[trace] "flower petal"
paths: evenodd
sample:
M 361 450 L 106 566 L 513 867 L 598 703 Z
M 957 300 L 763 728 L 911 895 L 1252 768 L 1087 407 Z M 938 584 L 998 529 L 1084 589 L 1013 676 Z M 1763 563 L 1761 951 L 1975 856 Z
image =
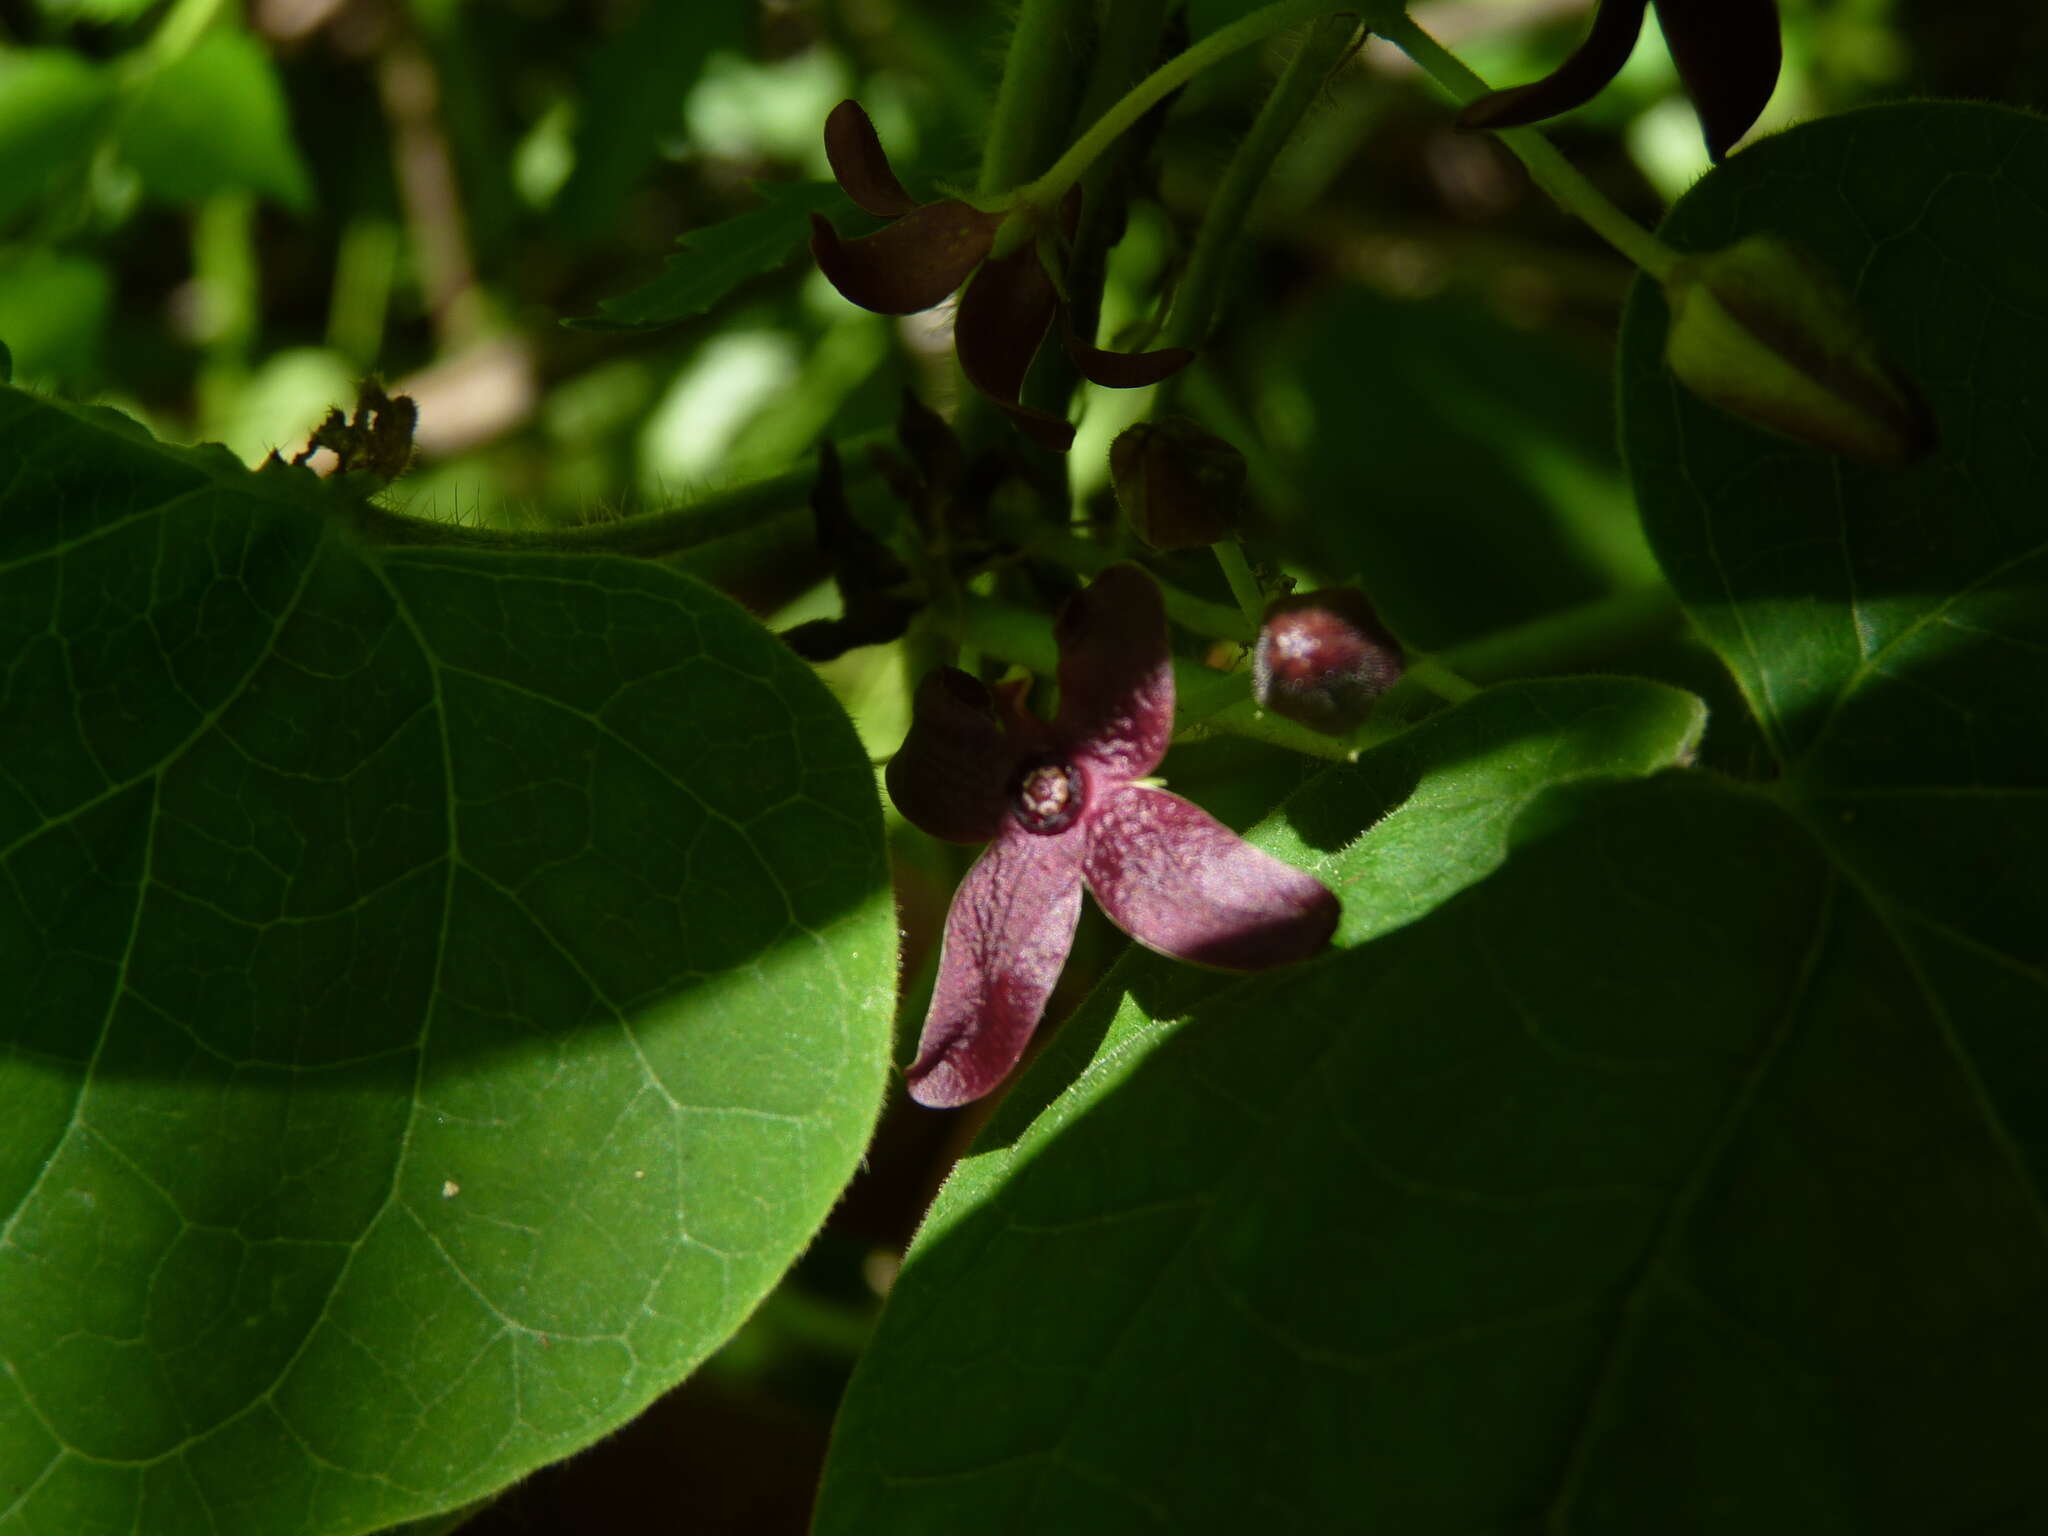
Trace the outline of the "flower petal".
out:
M 916 1058 L 906 1071 L 912 1098 L 931 1107 L 952 1107 L 983 1096 L 1000 1084 L 1021 1057 L 1069 953 L 1080 907 L 1083 822 L 1062 835 L 1038 836 L 1013 825 L 983 853 L 961 882 L 950 909 L 934 993 Z
M 1018 402 L 1026 373 L 1053 320 L 1059 302 L 1057 291 L 1042 267 L 1035 245 L 1028 241 L 1010 255 L 986 262 L 964 291 L 955 320 L 955 349 L 961 368 L 971 385 L 1002 408 L 1032 439 L 1053 452 L 1065 452 L 1071 444 L 1074 428 L 1066 420 Z
M 1457 128 L 1468 132 L 1527 125 L 1582 106 L 1613 80 L 1625 64 L 1640 35 L 1647 0 L 1599 0 L 1590 32 L 1579 48 L 1550 75 L 1528 85 L 1492 92 L 1465 105 L 1457 119 Z
M 1156 581 L 1139 566 L 1124 563 L 1104 570 L 1090 585 L 1069 599 L 1054 623 L 1060 651 L 1059 681 L 1060 701 L 1052 732 L 1068 751 L 1091 764 L 1104 789 L 1151 772 L 1165 754 L 1172 731 L 1175 695 L 1163 600 Z
M 1667 47 L 1697 113 L 1711 157 L 1716 161 L 1755 123 L 1774 91 L 1781 63 L 1779 20 L 1775 0 L 1713 0 L 1705 6 L 1694 0 L 1653 0 Z
M 820 269 L 842 295 L 859 306 L 884 314 L 908 314 L 933 307 L 959 286 L 986 256 L 1003 215 L 983 212 L 955 198 L 918 207 L 874 234 L 843 240 L 823 216 L 812 214 L 812 253 Z
M 1008 781 L 1017 754 L 997 720 L 989 690 L 972 676 L 955 668 L 941 667 L 924 676 L 914 698 L 912 725 L 902 745 L 887 765 L 885 780 L 891 799 L 904 816 L 920 829 L 944 841 L 970 844 L 990 841 L 1002 827 Z
M 1081 340 L 1062 310 L 1061 325 L 1063 345 L 1078 372 L 1094 384 L 1115 388 L 1139 388 L 1155 384 L 1184 367 L 1194 359 L 1195 353 L 1187 348 L 1173 347 L 1144 352 L 1126 353 L 1099 348 Z
M 918 205 L 896 177 L 869 117 L 856 101 L 849 99 L 839 103 L 827 117 L 824 132 L 824 145 L 835 179 L 856 205 L 877 217 L 896 218 L 908 214 Z
M 1305 959 L 1323 949 L 1334 931 L 1341 908 L 1335 895 L 1310 875 L 1255 848 L 1192 803 L 1164 791 L 1135 785 L 1122 788 L 1089 811 L 1084 877 L 1105 913 L 1139 943 L 1178 959 L 1229 970 L 1257 970 Z

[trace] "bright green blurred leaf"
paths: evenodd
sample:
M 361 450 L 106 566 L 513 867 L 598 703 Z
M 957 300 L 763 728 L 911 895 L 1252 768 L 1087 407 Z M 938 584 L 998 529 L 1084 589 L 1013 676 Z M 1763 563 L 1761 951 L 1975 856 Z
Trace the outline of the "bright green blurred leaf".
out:
M 684 236 L 659 277 L 631 292 L 599 302 L 599 315 L 568 322 L 583 329 L 628 329 L 668 325 L 707 313 L 741 282 L 783 265 L 808 238 L 812 212 L 843 215 L 852 209 L 844 193 L 831 182 L 773 182 L 756 184 L 764 205 Z
M 843 714 L 808 671 L 727 599 L 658 566 L 600 558 L 369 551 L 344 532 L 345 501 L 304 473 L 249 474 L 220 450 L 169 450 L 108 412 L 77 413 L 0 391 L 0 585 L 0 970 L 9 992 L 0 1098 L 0 1473 L 13 1529 L 31 1532 L 358 1532 L 471 1500 L 616 1428 L 736 1329 L 808 1240 L 861 1155 L 882 1092 L 894 985 L 894 932 L 873 774 Z
M 24 381 L 44 383 L 85 378 L 94 372 L 112 295 L 112 281 L 104 264 L 91 258 L 65 254 L 42 247 L 0 248 L 0 338 L 12 352 L 15 370 Z
M 0 228 L 40 202 L 63 176 L 82 164 L 95 147 L 113 99 L 113 84 L 98 66 L 64 49 L 0 49 Z
M 138 171 L 152 195 L 172 202 L 193 202 L 221 193 L 252 189 L 296 210 L 307 207 L 313 195 L 309 175 L 296 147 L 275 65 L 261 43 L 240 30 L 216 27 L 174 61 L 145 75 L 117 131 L 122 155 Z
M 224 445 L 246 464 L 258 464 L 273 450 L 288 459 L 300 450 L 330 409 L 347 406 L 354 400 L 357 372 L 343 355 L 328 348 L 287 348 L 269 355 L 230 396 L 220 402 L 214 424 Z
M 44 14 L 60 21 L 82 20 L 103 23 L 123 23 L 133 21 L 149 10 L 156 0 L 37 0 L 37 8 Z

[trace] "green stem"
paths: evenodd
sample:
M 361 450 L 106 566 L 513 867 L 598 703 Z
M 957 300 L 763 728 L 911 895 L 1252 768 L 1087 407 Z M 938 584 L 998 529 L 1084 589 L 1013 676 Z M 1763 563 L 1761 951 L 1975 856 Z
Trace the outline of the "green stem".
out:
M 1408 658 L 1403 677 L 1450 703 L 1461 703 L 1477 694 L 1481 689 L 1433 656 L 1419 655 Z
M 1266 604 L 1263 593 L 1249 566 L 1240 543 L 1235 537 L 1226 537 L 1211 546 L 1240 610 L 1256 632 L 1263 624 Z
M 1160 585 L 1170 619 L 1195 633 L 1248 645 L 1256 636 L 1260 618 L 1242 615 L 1237 610 L 1203 600 L 1162 581 Z M 1025 546 L 1026 553 L 1092 575 L 1120 562 L 1120 557 L 1112 550 L 1053 528 L 1031 533 Z
M 1541 133 L 1532 128 L 1497 129 L 1497 137 L 1520 159 L 1536 182 L 1623 255 L 1660 282 L 1667 281 L 1679 255 L 1621 211 L 1584 176 Z M 1372 29 L 1391 41 L 1461 104 L 1486 93 L 1490 88 L 1478 75 L 1414 23 L 1405 11 L 1387 5 L 1385 15 L 1370 11 Z
M 1294 54 L 1229 163 L 1205 213 L 1178 287 L 1159 346 L 1198 349 L 1213 326 L 1224 279 L 1253 205 L 1270 172 L 1272 164 L 1314 102 L 1333 69 L 1342 62 L 1358 29 L 1356 17 L 1348 13 L 1319 19 Z
M 1041 163 L 1039 147 L 1048 132 L 1048 102 L 1071 99 L 1073 68 L 1072 30 L 1085 16 L 1085 0 L 1021 0 L 990 121 L 978 187 L 982 196 L 994 196 L 1021 182 Z
M 1335 9 L 1328 0 L 1277 0 L 1212 33 L 1156 69 L 1109 108 L 1043 175 L 1019 189 L 1013 201 L 1045 211 L 1056 207 L 1067 191 L 1120 135 L 1136 123 L 1151 107 L 1214 63 L 1281 30 Z
M 371 543 L 404 546 L 435 546 L 515 552 L 566 553 L 609 553 L 638 558 L 660 558 L 691 550 L 719 539 L 757 529 L 780 516 L 802 515 L 817 471 L 808 465 L 780 475 L 709 495 L 689 505 L 606 522 L 539 531 L 488 528 L 420 518 L 364 502 L 353 511 L 357 531 Z M 885 437 L 879 433 L 848 442 L 843 449 L 848 489 L 877 476 L 866 446 Z

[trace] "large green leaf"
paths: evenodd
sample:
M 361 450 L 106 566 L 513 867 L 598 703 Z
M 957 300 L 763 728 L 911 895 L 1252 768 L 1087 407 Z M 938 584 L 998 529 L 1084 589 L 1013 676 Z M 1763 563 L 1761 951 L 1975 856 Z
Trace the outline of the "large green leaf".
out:
M 1676 207 L 1664 233 L 1680 249 L 1706 249 L 1758 228 L 1796 239 L 1846 280 L 1895 356 L 1926 393 L 1942 434 L 1938 453 L 1904 473 L 1866 469 L 1779 440 L 1695 402 L 1661 370 L 1662 295 L 1645 283 L 1630 304 L 1622 361 L 1626 443 L 1652 542 L 1700 627 L 1723 654 L 1776 750 L 1792 805 L 1881 915 L 1951 1047 L 1980 1086 L 1986 1120 L 2041 1179 L 2048 1174 L 2048 772 L 2048 711 L 2038 679 L 2048 644 L 2048 522 L 2040 384 L 2048 335 L 2048 119 L 1989 106 L 1927 103 L 1871 109 L 1808 125 L 1737 156 Z
M 2048 137 L 2037 120 L 1991 109 L 1912 107 L 1860 113 L 1765 141 L 1706 178 L 1672 217 L 1669 238 L 1692 249 L 1768 227 L 1808 245 L 1852 282 L 1941 417 L 1942 454 L 1899 478 L 1853 469 L 1716 416 L 1663 375 L 1656 294 L 1634 299 L 1622 367 L 1628 454 L 1659 561 L 1754 703 L 1782 774 L 1767 791 L 1694 772 L 1520 794 L 1506 863 L 1416 894 L 1404 927 L 1378 922 L 1380 905 L 1459 856 L 1379 858 L 1399 813 L 1345 843 L 1380 807 L 1429 805 L 1428 737 L 1406 801 L 1400 774 L 1307 839 L 1348 894 L 1342 948 L 1315 964 L 1230 985 L 1128 966 L 1085 1008 L 947 1188 L 913 1251 L 841 1419 L 821 1517 L 826 1531 L 1282 1529 L 1435 1532 L 1963 1533 L 2048 1527 L 2041 1378 L 2048 1373 L 2048 898 L 2043 898 L 2048 722 L 2031 666 L 2048 647 L 2038 423 L 2025 413 L 2044 350 Z M 1520 734 L 1477 714 L 1501 689 L 1457 711 L 1485 743 Z
M 221 451 L 171 451 L 107 413 L 80 414 L 0 390 L 0 784 L 0 969 L 8 994 L 0 1075 L 0 1528 L 30 1533 L 362 1531 L 471 1500 L 621 1424 L 734 1330 L 812 1234 L 860 1156 L 882 1093 L 894 985 L 893 926 L 873 776 L 848 722 L 815 679 L 736 606 L 683 576 L 621 559 L 369 551 L 346 532 L 343 497 L 300 472 L 251 476 Z

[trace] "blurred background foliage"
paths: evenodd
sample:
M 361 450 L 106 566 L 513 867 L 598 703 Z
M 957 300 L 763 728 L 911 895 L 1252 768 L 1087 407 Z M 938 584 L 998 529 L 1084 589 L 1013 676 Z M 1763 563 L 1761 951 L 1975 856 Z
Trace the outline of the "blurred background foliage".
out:
M 741 283 L 707 316 L 653 331 L 568 326 L 659 275 L 678 238 L 756 206 L 752 183 L 828 176 L 818 130 L 835 101 L 857 94 L 912 187 L 971 182 L 1003 41 L 1004 6 L 901 0 L 0 0 L 0 330 L 19 385 L 119 406 L 170 439 L 224 441 L 248 462 L 297 447 L 371 373 L 419 401 L 418 460 L 385 497 L 417 515 L 531 527 L 617 516 L 794 468 L 818 442 L 886 428 L 906 385 L 945 409 L 955 394 L 949 352 L 929 316 L 893 321 L 848 306 L 801 257 Z M 1315 580 L 1360 579 L 1410 645 L 1440 648 L 1652 576 L 1613 442 L 1609 355 L 1631 268 L 1543 199 L 1490 140 L 1453 135 L 1444 101 L 1393 50 L 1373 44 L 1346 65 L 1279 164 L 1257 207 L 1224 326 L 1184 385 L 1182 404 L 1248 452 L 1257 502 L 1253 555 Z M 625 1434 L 513 1491 L 469 1530 L 598 1532 L 647 1528 L 800 1531 L 838 1392 L 919 1215 L 975 1117 L 907 1113 L 900 1104 L 833 1222 L 779 1294 L 700 1376 Z M 1787 66 L 1759 132 L 1877 100 L 1932 93 L 2048 105 L 2048 10 L 2007 0 L 1783 0 Z M 1286 39 L 1197 79 L 1166 126 L 1105 291 L 1103 336 L 1143 319 L 1288 46 Z M 1553 135 L 1621 205 L 1648 222 L 1707 167 L 1697 127 L 1662 49 L 1646 39 L 1617 84 Z M 1493 82 L 1530 80 L 1553 66 L 1584 28 L 1585 0 L 1428 0 L 1416 17 Z M 837 609 L 798 517 L 690 558 L 778 626 Z M 1241 825 L 1313 766 L 1228 740 L 1177 752 L 1174 783 Z M 879 758 L 904 729 L 901 660 L 884 647 L 824 667 Z M 899 838 L 911 1020 L 954 866 L 927 842 Z M 1068 474 L 1080 516 L 1107 517 L 1106 444 L 1143 406 L 1142 393 L 1091 392 Z M 1646 669 L 1714 693 L 1720 672 L 1677 641 Z M 1077 996 L 1116 940 L 1088 926 L 1060 994 Z M 1236 12 L 1229 0 L 1190 0 L 1195 33 Z M 1223 596 L 1206 563 L 1188 560 L 1181 579 Z

